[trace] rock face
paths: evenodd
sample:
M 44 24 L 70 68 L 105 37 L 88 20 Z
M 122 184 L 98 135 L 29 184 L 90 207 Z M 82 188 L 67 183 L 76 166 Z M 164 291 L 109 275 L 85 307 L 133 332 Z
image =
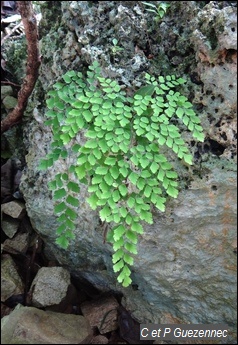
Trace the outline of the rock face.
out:
M 89 281 L 103 291 L 111 289 L 123 291 L 123 304 L 141 322 L 158 323 L 177 318 L 182 323 L 226 323 L 234 330 L 236 321 L 236 178 L 235 168 L 236 108 L 236 9 L 233 2 L 181 2 L 170 1 L 171 7 L 161 22 L 156 23 L 140 2 L 102 2 L 69 1 L 65 2 L 45 2 L 40 31 L 43 60 L 38 84 L 32 102 L 35 108 L 33 112 L 34 119 L 25 125 L 25 143 L 28 153 L 26 157 L 27 166 L 21 179 L 21 191 L 24 195 L 27 211 L 33 226 L 46 242 L 46 246 L 59 262 L 76 276 Z M 51 138 L 50 129 L 44 126 L 45 100 L 41 97 L 61 75 L 70 69 L 80 70 L 95 59 L 99 61 L 105 74 L 118 80 L 129 88 L 135 88 L 141 85 L 141 74 L 146 71 L 152 74 L 175 74 L 186 78 L 188 82 L 183 92 L 193 104 L 202 121 L 206 137 L 204 144 L 189 143 L 195 159 L 193 170 L 189 172 L 182 165 L 177 167 L 181 177 L 181 190 L 178 199 L 169 202 L 165 214 L 154 213 L 154 224 L 145 228 L 145 233 L 140 237 L 139 249 L 133 268 L 133 286 L 124 290 L 117 284 L 111 261 L 112 248 L 107 244 L 103 245 L 103 233 L 97 213 L 91 210 L 85 201 L 86 191 L 82 188 L 80 196 L 80 208 L 77 221 L 76 238 L 67 251 L 60 250 L 54 243 L 57 224 L 53 211 L 53 202 L 47 184 L 51 177 L 67 168 L 59 163 L 45 173 L 38 170 L 39 161 L 48 151 Z M 116 37 L 123 51 L 114 52 L 112 41 Z M 227 342 L 234 340 L 232 335 Z

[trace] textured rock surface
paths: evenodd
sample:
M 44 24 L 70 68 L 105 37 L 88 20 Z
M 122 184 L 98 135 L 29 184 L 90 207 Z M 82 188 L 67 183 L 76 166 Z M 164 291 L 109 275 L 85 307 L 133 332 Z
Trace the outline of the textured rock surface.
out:
M 70 273 L 65 269 L 61 267 L 42 267 L 38 272 L 32 283 L 31 287 L 32 293 L 32 302 L 33 306 L 38 307 L 44 307 L 59 304 L 65 297 L 67 293 L 68 288 L 70 284 Z
M 10 253 L 25 253 L 29 245 L 29 234 L 27 233 L 21 233 L 23 234 L 18 234 L 11 239 L 6 239 L 3 244 L 4 251 L 5 250 L 6 250 Z
M 24 216 L 26 212 L 25 205 L 23 202 L 19 201 L 10 201 L 12 202 L 5 203 L 2 207 L 2 212 L 7 215 L 11 216 L 13 218 L 22 219 Z
M 9 316 L 5 316 L 1 321 L 1 340 L 2 344 L 78 344 L 90 335 L 91 331 L 88 323 L 83 316 L 58 313 L 48 311 L 44 311 L 33 307 L 21 307 L 18 309 L 16 308 Z
M 1 301 L 6 301 L 10 296 L 15 295 L 22 294 L 24 291 L 23 283 L 17 271 L 16 266 L 13 260 L 10 255 L 4 254 L 1 260 Z
M 198 323 L 216 323 L 225 322 L 233 327 L 236 322 L 236 200 L 235 145 L 236 115 L 235 111 L 236 95 L 236 9 L 227 2 L 210 2 L 205 7 L 203 2 L 171 2 L 171 7 L 163 21 L 155 25 L 152 14 L 146 13 L 139 2 L 101 2 L 95 3 L 70 1 L 49 3 L 50 12 L 44 12 L 40 31 L 43 59 L 38 85 L 32 102 L 35 106 L 33 114 L 34 120 L 25 125 L 25 142 L 28 153 L 26 157 L 27 165 L 22 178 L 21 187 L 26 203 L 27 211 L 34 227 L 47 242 L 48 250 L 55 255 L 59 262 L 77 276 L 88 280 L 100 290 L 121 290 L 124 295 L 123 303 L 137 319 L 146 322 L 160 323 L 168 314 L 185 322 Z M 169 203 L 165 214 L 154 213 L 154 224 L 146 227 L 146 231 L 140 239 L 138 255 L 135 259 L 132 288 L 123 289 L 118 285 L 112 269 L 111 258 L 112 251 L 109 245 L 103 245 L 103 230 L 100 225 L 97 213 L 91 210 L 85 201 L 85 188 L 81 191 L 75 240 L 66 252 L 59 249 L 54 243 L 57 223 L 53 213 L 53 204 L 47 184 L 51 177 L 67 168 L 60 162 L 47 172 L 38 172 L 39 159 L 48 151 L 51 138 L 50 129 L 43 126 L 45 106 L 42 93 L 47 91 L 57 78 L 68 69 L 80 70 L 97 58 L 102 66 L 105 75 L 119 80 L 128 87 L 140 87 L 143 71 L 159 74 L 173 73 L 189 80 L 183 91 L 195 105 L 195 109 L 200 115 L 207 138 L 203 144 L 189 143 L 195 158 L 195 165 L 189 173 L 180 163 L 176 165 L 181 177 L 181 192 L 178 199 Z M 118 44 L 124 51 L 115 55 L 112 52 L 112 38 L 117 38 Z
M 14 94 L 13 93 L 13 91 L 11 86 L 5 85 L 7 86 L 1 86 L 1 100 L 3 100 L 6 96 Z
M 5 234 L 10 238 L 12 238 L 15 234 L 16 233 L 19 226 L 19 220 L 10 218 L 10 219 L 2 221 L 2 228 Z
M 11 96 L 7 96 L 3 99 L 2 103 L 3 101 L 3 104 L 7 110 L 13 109 L 16 105 L 17 103 L 17 99 Z
M 158 306 L 162 310 L 168 310 L 186 321 L 188 315 L 192 323 L 203 322 L 221 322 L 222 316 L 227 320 L 235 320 L 236 314 L 233 304 L 235 300 L 236 290 L 235 280 L 236 268 L 233 243 L 236 225 L 236 205 L 234 201 L 237 193 L 234 189 L 235 177 L 226 173 L 222 174 L 214 169 L 213 176 L 193 183 L 188 191 L 182 193 L 171 208 L 171 214 L 167 217 L 155 215 L 155 224 L 148 228 L 145 236 L 140 243 L 140 248 L 137 262 L 139 275 L 134 281 L 139 287 L 143 285 L 142 294 L 147 296 L 147 301 L 151 304 L 154 321 L 159 319 L 155 312 Z M 133 305 L 129 306 L 133 311 Z M 142 285 L 141 276 L 144 280 Z M 149 261 L 147 250 L 149 250 Z M 140 310 L 140 305 L 136 307 Z M 224 183 L 227 178 L 228 182 Z

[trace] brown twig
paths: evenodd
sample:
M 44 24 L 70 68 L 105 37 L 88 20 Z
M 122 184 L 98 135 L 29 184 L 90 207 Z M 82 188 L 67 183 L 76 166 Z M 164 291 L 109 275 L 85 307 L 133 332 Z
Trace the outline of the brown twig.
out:
M 1 81 L 1 84 L 5 84 L 14 86 L 18 88 L 22 87 L 21 86 L 21 85 L 8 81 Z
M 34 88 L 36 81 L 38 77 L 38 72 L 40 65 L 40 60 L 38 43 L 38 39 L 37 20 L 34 14 L 33 10 L 32 1 L 18 1 L 18 7 L 22 20 L 25 32 L 27 43 L 27 60 L 26 75 L 23 82 L 21 88 L 18 93 L 18 100 L 17 104 L 13 110 L 8 114 L 6 118 L 1 121 L 1 133 L 6 131 L 13 126 L 21 122 L 24 112 L 26 108 L 28 99 L 32 92 Z
M 31 292 L 29 291 L 30 287 L 30 277 L 32 273 L 32 269 L 35 262 L 35 260 L 36 254 L 41 242 L 41 240 L 39 236 L 38 235 L 35 241 L 32 253 L 27 269 L 25 281 L 24 298 L 24 304 L 27 305 L 30 303 L 29 298 L 28 298 Z

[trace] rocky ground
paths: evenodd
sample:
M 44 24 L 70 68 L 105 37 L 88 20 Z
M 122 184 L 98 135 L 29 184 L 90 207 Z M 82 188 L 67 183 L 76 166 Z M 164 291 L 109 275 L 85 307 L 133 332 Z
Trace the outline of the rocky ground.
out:
M 18 190 L 17 180 L 21 174 L 21 170 L 16 168 L 17 161 L 9 158 L 2 167 L 2 236 L 2 242 L 1 246 L 2 254 L 1 279 L 1 307 L 2 329 L 2 339 L 3 343 L 13 344 L 19 341 L 24 344 L 53 343 L 69 344 L 86 343 L 114 344 L 139 343 L 139 323 L 130 317 L 130 313 L 120 305 L 121 296 L 109 291 L 102 294 L 88 283 L 79 281 L 72 276 L 69 271 L 59 265 L 55 259 L 48 256 L 44 249 L 44 243 L 33 229 L 26 213 L 24 201 Z M 15 181 L 15 186 L 11 185 L 11 181 Z

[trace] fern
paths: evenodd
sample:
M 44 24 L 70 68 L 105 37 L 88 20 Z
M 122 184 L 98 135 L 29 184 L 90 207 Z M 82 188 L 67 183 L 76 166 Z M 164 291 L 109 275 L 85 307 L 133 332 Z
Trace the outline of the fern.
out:
M 131 270 L 137 250 L 138 237 L 143 233 L 143 221 L 152 225 L 153 219 L 151 209 L 152 204 L 161 212 L 165 212 L 165 204 L 168 197 L 176 198 L 178 194 L 178 175 L 167 158 L 161 151 L 161 147 L 166 146 L 176 154 L 179 158 L 191 166 L 193 158 L 177 126 L 170 121 L 177 117 L 179 122 L 188 128 L 196 140 L 200 141 L 204 140 L 203 130 L 198 117 L 192 109 L 192 105 L 185 96 L 174 89 L 186 81 L 181 78 L 176 78 L 174 75 L 156 78 L 146 73 L 145 77 L 146 85 L 136 92 L 133 97 L 128 97 L 116 81 L 102 77 L 98 63 L 94 62 L 89 68 L 85 78 L 81 72 L 71 71 L 62 76 L 63 81 L 55 83 L 53 89 L 48 93 L 49 97 L 46 102 L 48 109 L 46 113 L 47 119 L 46 124 L 51 126 L 53 134 L 52 150 L 40 163 L 40 169 L 49 169 L 59 158 L 66 160 L 68 155 L 75 157 L 75 165 L 71 165 L 68 171 L 62 174 L 57 174 L 49 184 L 49 189 L 52 190 L 55 203 L 54 211 L 58 216 L 59 225 L 56 231 L 58 237 L 56 241 L 59 246 L 66 249 L 70 241 L 74 239 L 75 221 L 77 217 L 77 209 L 79 205 L 78 196 L 80 189 L 80 183 L 87 184 L 89 196 L 86 201 L 94 211 L 98 209 L 101 220 L 111 224 L 111 229 L 107 236 L 107 240 L 112 243 L 114 253 L 112 258 L 114 271 L 118 274 L 117 280 L 125 287 L 131 284 Z M 77 134 L 83 130 L 86 140 L 85 144 L 80 144 L 77 139 Z M 78 183 L 73 182 L 76 176 Z

